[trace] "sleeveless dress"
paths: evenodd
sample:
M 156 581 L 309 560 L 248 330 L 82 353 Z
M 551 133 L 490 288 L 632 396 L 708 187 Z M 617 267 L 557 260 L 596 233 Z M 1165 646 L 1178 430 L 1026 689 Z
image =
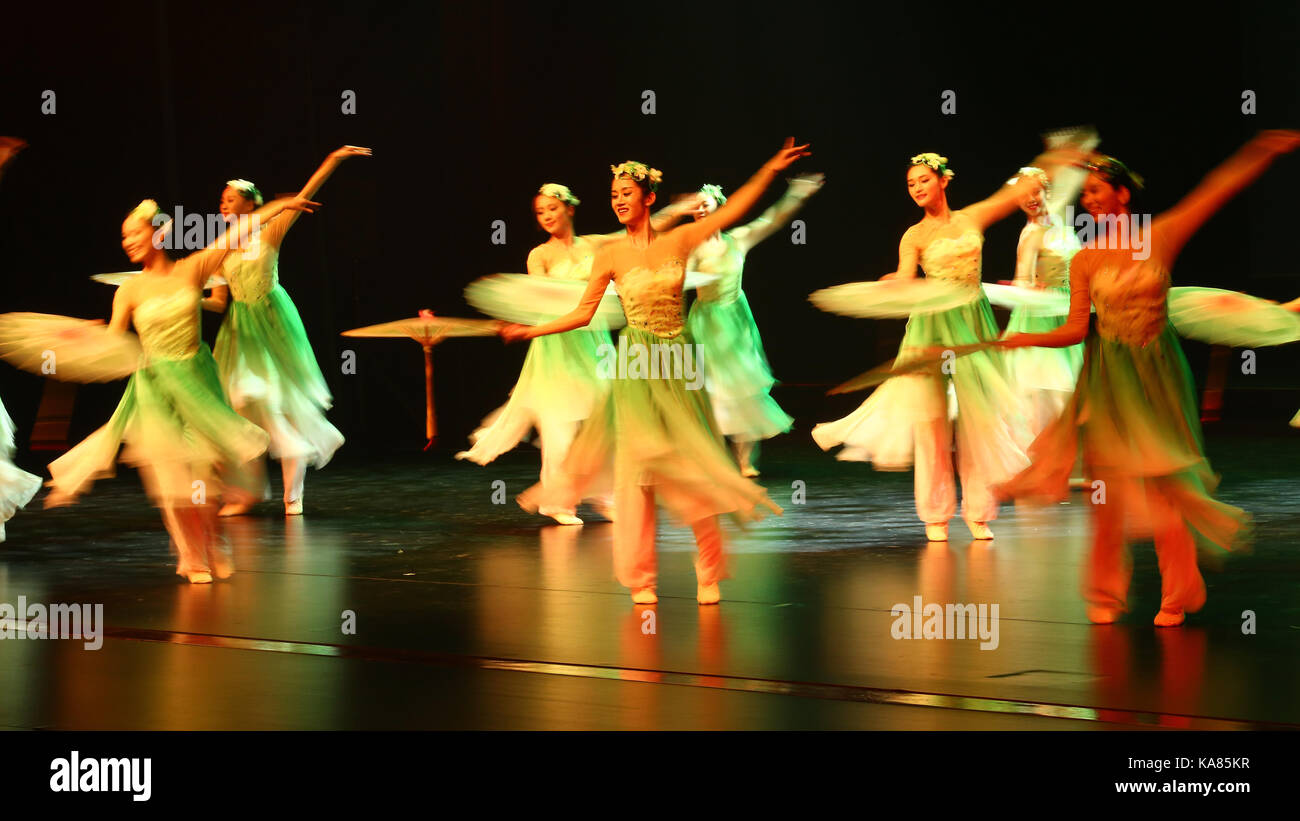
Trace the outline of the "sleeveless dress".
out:
M 718 281 L 699 287 L 687 319 L 690 335 L 702 345 L 705 384 L 721 433 L 738 441 L 755 441 L 772 437 L 790 430 L 793 421 L 768 394 L 775 384 L 754 319 L 741 285 L 745 257 L 729 234 L 723 233 L 726 252 L 715 257 L 694 257 L 694 270 L 721 276 Z
M 608 331 L 577 329 L 568 332 L 538 337 L 531 340 L 519 378 L 506 404 L 490 414 L 470 437 L 472 448 L 455 454 L 455 458 L 486 465 L 515 447 L 535 429 L 539 433 L 546 477 L 562 462 L 580 424 L 602 405 L 609 391 L 610 381 L 600 378 L 597 365 L 603 346 L 611 346 Z M 550 278 L 586 281 L 590 275 L 592 255 L 587 255 L 576 264 L 565 258 L 548 269 L 545 276 Z
M 17 510 L 25 506 L 34 496 L 43 483 L 40 477 L 23 471 L 11 461 L 15 448 L 15 428 L 2 402 L 0 402 L 0 542 L 4 542 L 5 534 L 4 523 L 14 516 Z
M 1028 464 L 1023 448 L 1031 439 L 1019 399 L 1006 376 L 1004 359 L 999 353 L 984 351 L 954 359 L 949 373 L 939 378 L 925 374 L 904 374 L 884 381 L 850 416 L 813 427 L 812 437 L 823 450 L 843 445 L 836 459 L 872 462 L 877 470 L 903 470 L 917 464 L 917 512 L 926 523 L 945 523 L 953 512 L 955 488 L 951 487 L 951 433 L 943 432 L 949 419 L 956 419 L 955 439 L 966 514 L 972 521 L 987 521 L 996 517 L 996 503 L 988 487 L 1013 477 Z M 980 290 L 983 235 L 973 227 L 956 238 L 936 238 L 920 252 L 920 262 L 926 276 L 952 281 L 972 289 L 973 300 L 950 310 L 910 316 L 898 356 L 900 362 L 924 348 L 961 346 L 991 340 L 999 334 L 989 301 Z
M 633 589 L 653 584 L 654 503 L 657 498 L 678 521 L 691 524 L 725 513 L 743 520 L 763 518 L 763 506 L 781 514 L 763 487 L 742 476 L 726 448 L 698 370 L 698 350 L 683 317 L 684 260 L 672 257 L 654 270 L 639 266 L 614 277 L 628 323 L 620 331 L 616 357 L 604 359 L 601 371 L 612 378 L 612 389 L 603 407 L 583 426 L 564 465 L 564 484 L 550 489 L 537 484 L 519 497 L 519 504 L 530 511 L 542 505 L 566 505 L 588 493 L 586 489 L 607 479 L 612 465 L 617 520 L 614 526 L 615 569 L 621 583 Z M 701 572 L 701 585 L 716 581 L 721 570 L 720 551 Z
M 261 485 L 245 467 L 266 451 L 268 436 L 233 411 L 224 396 L 215 363 L 207 345 L 199 339 L 200 290 L 183 289 L 170 295 L 151 298 L 135 307 L 134 320 L 147 363 L 133 374 L 110 421 L 48 466 L 53 478 L 46 506 L 66 505 L 90 488 L 96 478 L 114 475 L 114 464 L 123 445 L 121 461 L 139 468 L 148 495 L 159 506 L 193 504 L 196 479 L 207 483 L 206 495 L 214 499 L 219 492 L 216 475 L 219 470 L 226 482 L 252 489 Z
M 223 274 L 230 288 L 230 302 L 213 350 L 223 386 L 234 409 L 270 435 L 269 455 L 278 459 L 293 459 L 318 468 L 326 464 L 345 439 L 325 418 L 325 411 L 332 405 L 332 397 L 311 348 L 298 311 L 278 279 L 278 250 L 291 221 L 282 213 L 264 224 L 245 250 L 227 254 Z
M 1027 347 L 1008 351 L 1005 355 L 1009 376 L 1029 416 L 1032 432 L 1035 436 L 1059 416 L 1076 384 L 1083 358 L 1083 343 L 1065 348 Z M 1052 225 L 1046 229 L 1034 268 L 1028 279 L 1022 279 L 1018 270 L 1016 284 L 1025 287 L 1044 285 L 1049 290 L 1069 296 L 1069 262 L 1080 248 L 1077 237 L 1063 225 L 1059 216 L 1051 214 Z M 1043 332 L 1057 329 L 1065 320 L 1065 316 L 1038 316 L 1030 309 L 1024 306 L 1013 309 L 1006 330 L 1006 335 Z M 1030 222 L 1021 232 L 1020 243 L 1024 243 L 1032 232 L 1041 228 Z
M 1106 496 L 1124 500 L 1124 538 L 1147 538 L 1154 532 L 1146 499 L 1153 492 L 1168 500 L 1191 531 L 1218 547 L 1230 548 L 1246 535 L 1247 513 L 1211 497 L 1218 480 L 1204 454 L 1198 407 L 1191 373 L 1167 310 L 1170 270 L 1156 255 L 1138 262 L 1126 258 L 1126 252 L 1085 250 L 1074 258 L 1075 271 L 1090 273 L 1088 295 L 1097 312 L 1095 329 L 1086 337 L 1084 361 L 1076 388 L 1062 415 L 1037 438 L 1029 450 L 1033 465 L 998 490 L 1005 497 L 1048 503 L 1063 500 L 1068 495 L 1068 478 L 1080 447 L 1089 476 L 1106 476 Z

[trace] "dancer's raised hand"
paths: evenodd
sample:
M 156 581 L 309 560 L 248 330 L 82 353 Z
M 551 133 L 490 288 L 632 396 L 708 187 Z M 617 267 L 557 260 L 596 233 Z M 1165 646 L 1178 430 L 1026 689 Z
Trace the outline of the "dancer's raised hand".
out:
M 776 172 L 780 172 L 802 157 L 808 156 L 812 153 L 807 150 L 811 144 L 795 145 L 793 137 L 787 137 L 782 149 L 765 164 L 766 168 Z
M 20 138 L 4 136 L 0 136 L 0 166 L 4 165 L 20 151 L 27 147 L 27 143 Z
M 338 160 L 340 161 L 351 157 L 360 156 L 372 156 L 372 150 L 369 148 L 349 145 L 345 145 L 330 154 L 328 159 Z
M 1260 132 L 1253 141 L 1256 145 L 1268 152 L 1278 155 L 1289 153 L 1300 147 L 1300 131 L 1294 130 L 1266 130 Z
M 531 338 L 532 326 L 513 323 L 503 323 L 498 329 L 498 333 L 505 343 L 512 343 L 526 340 Z

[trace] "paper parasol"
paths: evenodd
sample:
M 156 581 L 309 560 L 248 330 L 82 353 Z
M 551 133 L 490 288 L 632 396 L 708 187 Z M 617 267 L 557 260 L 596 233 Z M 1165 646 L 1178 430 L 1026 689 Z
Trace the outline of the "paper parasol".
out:
M 904 318 L 914 314 L 944 311 L 966 304 L 978 298 L 980 292 L 976 289 L 946 280 L 931 278 L 901 279 L 850 283 L 819 290 L 810 295 L 809 299 L 820 309 L 839 315 L 862 318 Z
M 112 331 L 101 321 L 34 313 L 9 313 L 0 315 L 0 358 L 23 370 L 64 381 L 77 382 L 107 382 L 127 377 L 140 367 L 143 352 L 135 334 Z
M 947 358 L 963 356 L 990 349 L 996 344 L 992 340 L 968 345 L 950 347 L 936 346 L 916 351 L 905 357 L 900 357 L 885 363 L 837 386 L 828 391 L 828 395 L 833 395 L 854 392 L 878 385 L 892 377 L 921 372 L 932 369 L 937 370 Z
M 426 450 L 431 446 L 436 436 L 432 373 L 432 346 L 448 337 L 461 336 L 497 336 L 499 323 L 491 320 L 467 319 L 444 317 L 435 317 L 431 311 L 423 310 L 416 318 L 406 319 L 344 331 L 341 335 L 352 337 L 395 338 L 409 337 L 420 343 L 424 351 L 425 367 L 426 421 Z
M 1300 340 L 1300 316 L 1272 302 L 1235 291 L 1197 287 L 1177 287 L 1169 289 L 1168 314 L 1178 333 L 1186 338 L 1235 347 L 1256 347 L 1286 344 Z
M 114 286 L 120 286 L 133 277 L 143 273 L 139 271 L 127 271 L 111 273 L 97 274 L 90 277 L 93 281 Z M 204 290 L 227 284 L 226 280 L 218 275 L 212 275 L 204 285 Z
M 1070 298 L 1068 294 L 1053 290 L 1046 290 L 1010 285 L 983 283 L 982 287 L 986 296 L 992 304 L 1014 310 L 1023 309 L 1029 316 L 1065 316 L 1069 314 Z

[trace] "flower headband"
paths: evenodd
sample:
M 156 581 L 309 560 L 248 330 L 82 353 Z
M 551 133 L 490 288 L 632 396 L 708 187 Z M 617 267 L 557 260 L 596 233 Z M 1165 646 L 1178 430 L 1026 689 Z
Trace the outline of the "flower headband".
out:
M 724 195 L 720 186 L 713 184 L 704 184 L 700 189 L 699 193 L 705 196 L 712 198 L 718 206 L 725 204 L 727 198 Z
M 256 206 L 261 206 L 264 204 L 262 194 L 252 182 L 244 179 L 227 180 L 226 185 L 241 194 L 244 198 L 252 200 Z
M 655 191 L 658 185 L 662 180 L 662 172 L 657 169 L 651 168 L 642 163 L 634 161 L 628 161 L 616 166 L 611 165 L 611 172 L 615 178 L 626 176 L 638 181 L 649 181 L 650 190 Z
M 956 175 L 952 170 L 947 167 L 948 159 L 932 152 L 928 152 L 911 157 L 911 165 L 925 165 L 936 171 L 940 172 L 945 178 L 952 178 Z
M 1017 175 L 1007 181 L 1007 185 L 1015 185 L 1022 179 L 1028 177 L 1038 180 L 1046 190 L 1051 188 L 1051 181 L 1047 174 L 1043 169 L 1035 167 L 1023 167 L 1018 170 Z
M 561 184 L 553 183 L 547 183 L 538 190 L 539 195 L 551 197 L 569 206 L 576 206 L 580 204 L 580 200 L 574 195 L 568 187 Z
M 1117 184 L 1131 189 L 1142 190 L 1144 185 L 1143 179 L 1132 171 L 1118 159 L 1108 156 L 1103 156 L 1087 164 L 1087 169 L 1100 176 L 1109 184 L 1113 186 Z

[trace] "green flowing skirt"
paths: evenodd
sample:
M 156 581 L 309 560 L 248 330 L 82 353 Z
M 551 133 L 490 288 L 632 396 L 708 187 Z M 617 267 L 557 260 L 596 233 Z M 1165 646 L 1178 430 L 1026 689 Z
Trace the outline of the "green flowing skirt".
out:
M 582 499 L 602 495 L 611 480 L 616 492 L 636 488 L 651 491 L 678 521 L 692 523 L 720 514 L 732 514 L 742 520 L 762 518 L 764 507 L 780 513 L 763 487 L 740 475 L 717 426 L 699 368 L 699 354 L 688 329 L 667 340 L 637 327 L 621 329 L 616 357 L 602 357 L 601 374 L 612 381 L 607 400 L 583 425 L 564 464 L 565 480 L 556 487 L 534 486 L 519 497 L 519 504 L 531 512 L 543 507 L 572 507 Z
M 1032 421 L 1033 432 L 1037 434 L 1059 416 L 1076 384 L 1082 366 L 1084 345 L 1080 343 L 1066 348 L 1026 347 L 1004 353 L 1009 377 Z M 1037 316 L 1023 306 L 1013 310 L 1006 329 L 1006 335 L 1022 333 L 1042 333 L 1057 330 L 1066 318 L 1062 316 Z M 1054 289 L 1068 294 L 1068 288 Z
M 697 298 L 689 312 L 687 326 L 692 337 L 702 345 L 705 383 L 721 433 L 740 441 L 755 441 L 772 437 L 790 430 L 793 421 L 768 394 L 775 383 L 761 342 L 761 338 L 745 295 L 741 292 L 735 300 L 726 304 Z
M 148 493 L 158 506 L 201 504 L 216 500 L 222 490 L 219 482 L 239 486 L 251 493 L 261 493 L 262 483 L 256 461 L 267 449 L 268 435 L 233 411 L 226 400 L 213 357 L 206 344 L 201 343 L 197 353 L 184 360 L 156 360 L 132 375 L 118 406 L 108 423 L 48 466 L 53 478 L 46 506 L 67 504 L 89 489 L 95 479 L 113 475 L 120 448 L 122 463 L 138 467 Z
M 992 483 L 1008 480 L 1028 464 L 1023 448 L 1032 440 L 1028 417 L 1006 374 L 1004 356 L 998 351 L 984 351 L 956 358 L 945 365 L 943 375 L 911 374 L 890 378 L 875 390 L 859 408 L 845 418 L 813 427 L 813 438 L 824 450 L 843 445 L 836 459 L 871 462 L 880 470 L 903 470 L 914 465 L 916 427 L 946 418 L 956 420 L 957 447 L 968 451 L 975 473 Z M 910 316 L 896 362 L 903 362 L 927 349 L 960 347 L 997 338 L 998 330 L 989 301 L 983 296 L 954 309 Z
M 235 410 L 270 434 L 270 454 L 275 458 L 300 459 L 318 468 L 327 463 L 345 438 L 324 418 L 333 400 L 309 343 L 299 313 L 283 287 L 277 284 L 262 300 L 254 303 L 231 301 L 216 342 L 215 357 L 227 395 Z
M 546 431 L 554 429 L 563 438 L 565 428 L 575 427 L 601 407 L 609 392 L 610 382 L 599 374 L 600 361 L 612 348 L 608 331 L 579 330 L 537 337 L 531 341 L 519 378 L 506 404 L 490 414 L 470 436 L 472 448 L 456 454 L 456 458 L 487 464 L 525 440 L 533 429 L 541 432 L 544 440 Z
M 1030 448 L 1032 466 L 998 490 L 1003 497 L 1045 503 L 1060 501 L 1068 495 L 1068 479 L 1080 447 L 1088 476 L 1105 478 L 1104 494 L 1123 499 L 1126 535 L 1130 538 L 1148 538 L 1154 533 L 1147 499 L 1157 493 L 1178 510 L 1189 528 L 1203 540 L 1228 550 L 1247 536 L 1248 514 L 1211 497 L 1218 480 L 1203 452 L 1202 435 L 1192 377 L 1173 325 L 1167 325 L 1161 336 L 1144 347 L 1104 339 L 1094 332 L 1088 336 L 1081 374 L 1074 393 L 1063 414 L 1038 437 Z

